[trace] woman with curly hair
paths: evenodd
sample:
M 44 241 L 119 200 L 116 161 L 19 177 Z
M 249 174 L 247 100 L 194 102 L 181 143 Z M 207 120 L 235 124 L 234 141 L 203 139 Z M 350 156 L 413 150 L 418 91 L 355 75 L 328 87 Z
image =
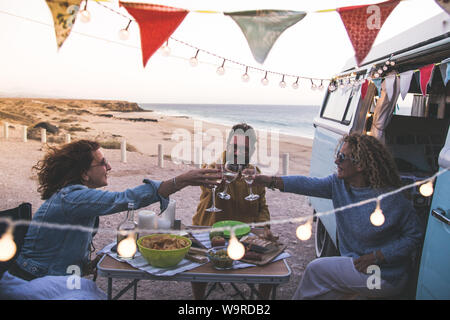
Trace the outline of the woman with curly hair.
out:
M 39 186 L 38 190 L 45 201 L 34 214 L 32 220 L 38 223 L 51 223 L 82 226 L 88 228 L 94 228 L 99 216 L 108 215 L 127 210 L 129 202 L 133 202 L 136 209 L 147 206 L 153 203 L 160 202 L 161 211 L 167 207 L 169 195 L 189 185 L 199 186 L 205 184 L 213 184 L 217 178 L 222 177 L 218 169 L 199 169 L 186 172 L 166 181 L 143 179 L 143 183 L 135 187 L 119 192 L 114 192 L 97 189 L 108 185 L 108 173 L 112 169 L 97 142 L 88 140 L 80 140 L 58 147 L 51 148 L 44 158 L 34 168 L 38 171 Z M 42 227 L 37 224 L 31 224 L 25 237 L 24 244 L 18 257 L 9 271 L 10 274 L 28 281 L 49 275 L 58 276 L 67 275 L 68 266 L 78 266 L 82 271 L 88 261 L 89 248 L 92 238 L 92 233 L 75 230 L 61 230 Z
M 380 205 L 385 217 L 385 222 L 380 226 L 373 225 L 370 221 L 370 216 L 376 208 L 376 201 L 357 206 L 351 206 L 344 210 L 335 211 L 338 246 L 341 256 L 318 258 L 309 263 L 292 299 L 340 299 L 360 297 L 386 297 L 396 295 L 403 291 L 408 281 L 411 262 L 410 257 L 419 246 L 423 232 L 419 226 L 419 222 L 412 203 L 400 193 L 395 194 L 381 199 Z M 297 176 L 270 177 L 261 175 L 256 178 L 255 182 L 287 192 L 331 199 L 336 209 L 380 196 L 399 187 L 401 183 L 393 158 L 383 144 L 372 136 L 354 133 L 343 137 L 336 153 L 337 172 L 324 178 Z M 372 274 L 378 267 L 380 272 Z M 379 280 L 375 279 L 379 274 Z

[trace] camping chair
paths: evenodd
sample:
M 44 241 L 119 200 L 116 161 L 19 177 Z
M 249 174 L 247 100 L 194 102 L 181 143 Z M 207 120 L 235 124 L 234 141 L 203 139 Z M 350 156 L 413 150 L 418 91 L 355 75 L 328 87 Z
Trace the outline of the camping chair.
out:
M 8 270 L 19 254 L 24 242 L 24 238 L 28 230 L 28 225 L 19 225 L 14 228 L 13 233 L 14 240 L 16 244 L 17 248 L 16 253 L 13 258 L 8 261 L 0 262 L 0 280 L 4 273 L 4 272 Z M 23 203 L 15 208 L 7 210 L 0 211 L 0 218 L 9 218 L 14 221 L 19 220 L 31 220 L 32 214 L 32 207 L 30 203 Z M 7 227 L 6 223 L 0 223 L 0 238 L 6 231 Z

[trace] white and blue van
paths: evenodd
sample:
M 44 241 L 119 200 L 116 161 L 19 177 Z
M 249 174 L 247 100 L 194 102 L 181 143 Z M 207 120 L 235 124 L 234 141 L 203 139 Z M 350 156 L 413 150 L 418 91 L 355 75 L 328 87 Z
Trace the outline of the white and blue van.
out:
M 372 134 L 383 140 L 393 155 L 405 185 L 431 177 L 439 171 L 450 168 L 450 91 L 449 84 L 443 84 L 446 77 L 444 65 L 450 56 L 450 15 L 443 13 L 379 45 L 375 45 L 358 68 L 354 58 L 350 59 L 341 72 L 334 77 L 325 95 L 319 115 L 314 120 L 315 133 L 310 170 L 310 176 L 321 177 L 327 176 L 336 170 L 334 162 L 337 143 L 343 135 L 353 132 Z M 450 171 L 446 171 L 434 180 L 434 194 L 429 197 L 422 196 L 416 188 L 407 189 L 425 230 L 424 242 L 420 253 L 413 262 L 416 272 L 414 279 L 404 297 L 414 299 L 450 299 Z M 315 248 L 317 257 L 339 255 L 337 243 L 335 216 L 332 214 L 316 216 Z M 421 67 L 435 64 L 425 96 L 421 90 L 419 75 Z M 332 200 L 310 197 L 310 203 L 316 213 L 333 210 Z M 408 91 L 400 92 L 399 75 L 412 70 Z M 360 87 L 367 77 L 371 79 L 364 95 Z M 394 80 L 388 83 L 385 81 L 389 77 Z

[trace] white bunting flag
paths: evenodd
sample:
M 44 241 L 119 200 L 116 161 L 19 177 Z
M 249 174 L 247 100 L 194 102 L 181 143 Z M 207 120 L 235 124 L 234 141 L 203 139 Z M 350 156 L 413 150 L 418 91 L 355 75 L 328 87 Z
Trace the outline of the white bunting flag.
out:
M 403 100 L 404 100 L 409 90 L 412 77 L 414 73 L 414 70 L 410 70 L 405 72 L 404 72 L 399 75 L 400 79 L 400 92 Z

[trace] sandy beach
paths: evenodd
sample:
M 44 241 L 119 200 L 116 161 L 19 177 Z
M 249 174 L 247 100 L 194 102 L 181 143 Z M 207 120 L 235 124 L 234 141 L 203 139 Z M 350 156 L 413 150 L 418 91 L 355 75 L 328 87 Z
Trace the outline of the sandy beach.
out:
M 120 191 L 140 184 L 143 178 L 162 180 L 171 178 L 195 167 L 195 148 L 200 140 L 204 159 L 208 159 L 206 150 L 214 144 L 223 146 L 229 127 L 199 121 L 185 117 L 171 117 L 156 113 L 136 110 L 136 104 L 125 102 L 81 100 L 61 100 L 30 98 L 1 98 L 0 103 L 0 171 L 2 175 L 0 182 L 0 210 L 11 208 L 25 201 L 32 204 L 34 213 L 43 202 L 37 191 L 37 178 L 32 166 L 45 155 L 46 147 L 40 140 L 40 131 L 32 128 L 39 122 L 47 122 L 59 128 L 57 134 L 48 133 L 47 140 L 49 145 L 64 143 L 65 135 L 69 132 L 72 140 L 84 138 L 94 139 L 116 149 L 102 148 L 112 167 L 108 180 L 110 184 L 104 189 L 112 191 Z M 289 283 L 279 286 L 276 299 L 290 299 L 294 292 L 308 263 L 315 258 L 314 247 L 314 234 L 309 241 L 301 241 L 295 237 L 296 223 L 275 224 L 272 228 L 273 233 L 279 236 L 281 241 L 287 245 L 287 250 L 291 255 L 287 262 L 292 272 Z M 308 174 L 313 140 L 279 134 L 279 144 L 268 134 L 269 144 L 277 143 L 279 156 L 276 174 L 282 174 L 282 158 L 284 153 L 289 153 L 289 174 Z M 312 210 L 306 197 L 292 194 L 285 194 L 278 191 L 267 190 L 267 202 L 273 221 L 312 215 Z M 190 282 L 162 281 L 146 281 L 138 282 L 138 299 L 193 299 Z M 190 225 L 198 203 L 200 187 L 188 187 L 171 196 L 176 202 L 176 218 L 181 220 L 183 224 Z M 94 240 L 95 249 L 99 250 L 114 240 L 114 236 L 112 232 L 123 218 L 124 212 L 100 218 L 100 230 Z M 235 293 L 229 284 L 225 284 L 226 291 L 216 290 L 210 295 L 210 299 L 239 299 L 229 295 Z M 121 161 L 121 150 L 117 147 L 124 138 L 129 148 L 126 164 Z M 164 168 L 158 166 L 158 144 L 163 146 L 164 156 Z M 114 294 L 129 282 L 126 280 L 114 280 Z M 22 141 L 22 125 L 28 125 L 29 137 L 27 142 Z M 106 292 L 107 282 L 105 278 L 99 277 L 95 283 Z M 159 212 L 159 204 L 153 204 L 147 208 Z M 4 122 L 8 122 L 8 140 L 5 136 Z M 131 289 L 122 299 L 132 299 Z M 257 143 L 266 144 L 262 138 L 265 134 L 258 134 L 261 138 Z M 248 293 L 249 289 L 240 284 L 241 289 Z M 182 150 L 182 141 L 186 147 Z M 247 121 L 251 126 L 251 118 Z

